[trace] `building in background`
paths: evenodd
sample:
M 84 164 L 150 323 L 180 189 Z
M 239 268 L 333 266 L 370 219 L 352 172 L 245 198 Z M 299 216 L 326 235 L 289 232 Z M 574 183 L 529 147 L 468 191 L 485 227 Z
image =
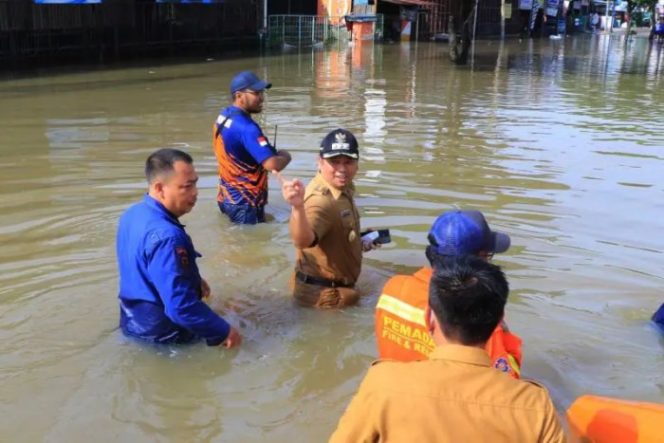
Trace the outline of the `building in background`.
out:
M 51 60 L 63 61 L 84 59 L 91 60 L 104 60 L 110 57 L 136 57 L 148 54 L 177 54 L 184 47 L 189 49 L 195 47 L 210 51 L 227 46 L 237 50 L 243 47 L 256 46 L 261 14 L 261 5 L 257 2 L 250 2 L 243 0 L 171 0 L 167 1 L 151 0 L 0 0 L 0 66 L 11 67 L 13 62 L 31 61 L 42 64 Z

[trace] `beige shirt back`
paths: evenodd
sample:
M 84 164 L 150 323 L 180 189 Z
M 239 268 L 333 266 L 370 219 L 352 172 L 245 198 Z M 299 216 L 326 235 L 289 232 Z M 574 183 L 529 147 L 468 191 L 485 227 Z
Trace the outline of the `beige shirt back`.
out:
M 515 379 L 490 367 L 490 360 L 485 351 L 479 348 L 456 345 L 446 345 L 435 349 L 429 360 L 410 362 L 378 361 L 369 371 L 331 438 L 330 442 L 508 442 L 564 442 L 565 438 L 546 388 L 531 382 Z
M 297 259 L 296 268 L 305 274 L 314 277 L 320 277 L 350 285 L 355 283 L 361 271 L 362 250 L 360 236 L 360 225 L 359 214 L 353 199 L 354 187 L 351 185 L 342 191 L 330 186 L 318 173 L 306 187 L 304 204 L 307 218 L 315 233 L 318 241 L 314 247 L 297 250 Z

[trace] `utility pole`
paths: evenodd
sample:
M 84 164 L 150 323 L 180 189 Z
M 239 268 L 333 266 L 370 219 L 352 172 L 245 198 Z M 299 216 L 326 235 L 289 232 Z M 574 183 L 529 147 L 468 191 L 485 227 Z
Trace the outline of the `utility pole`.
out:
M 505 0 L 501 0 L 501 40 L 505 40 Z
M 263 0 L 263 27 L 267 32 L 268 20 L 268 0 Z
M 474 66 L 475 50 L 476 28 L 477 30 L 477 20 L 479 4 L 479 0 L 475 1 L 474 15 L 473 28 L 472 43 L 472 47 L 471 70 Z
M 476 34 L 477 24 L 477 17 L 479 5 L 479 0 L 475 0 L 475 7 L 473 25 L 473 34 L 472 38 L 473 44 L 473 52 L 474 50 L 474 46 Z

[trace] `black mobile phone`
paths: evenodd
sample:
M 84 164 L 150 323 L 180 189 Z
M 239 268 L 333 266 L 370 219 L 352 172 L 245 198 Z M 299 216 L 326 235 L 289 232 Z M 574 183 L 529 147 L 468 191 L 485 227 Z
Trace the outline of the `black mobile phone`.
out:
M 365 231 L 361 233 L 361 238 L 364 240 L 371 240 L 375 243 L 382 244 L 390 243 L 391 239 L 389 229 L 380 229 L 382 230 L 369 231 Z
M 377 239 L 373 241 L 375 242 L 374 243 L 386 244 L 391 242 L 391 238 L 390 234 L 389 229 L 382 229 L 377 231 L 379 235 Z

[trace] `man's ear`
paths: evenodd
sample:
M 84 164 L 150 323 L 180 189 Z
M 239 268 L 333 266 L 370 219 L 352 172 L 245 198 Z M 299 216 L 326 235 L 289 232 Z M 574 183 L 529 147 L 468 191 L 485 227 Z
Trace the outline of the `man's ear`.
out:
M 156 194 L 156 195 L 164 197 L 163 196 L 163 192 L 164 184 L 162 181 L 158 180 L 154 182 L 151 185 L 152 188 Z

